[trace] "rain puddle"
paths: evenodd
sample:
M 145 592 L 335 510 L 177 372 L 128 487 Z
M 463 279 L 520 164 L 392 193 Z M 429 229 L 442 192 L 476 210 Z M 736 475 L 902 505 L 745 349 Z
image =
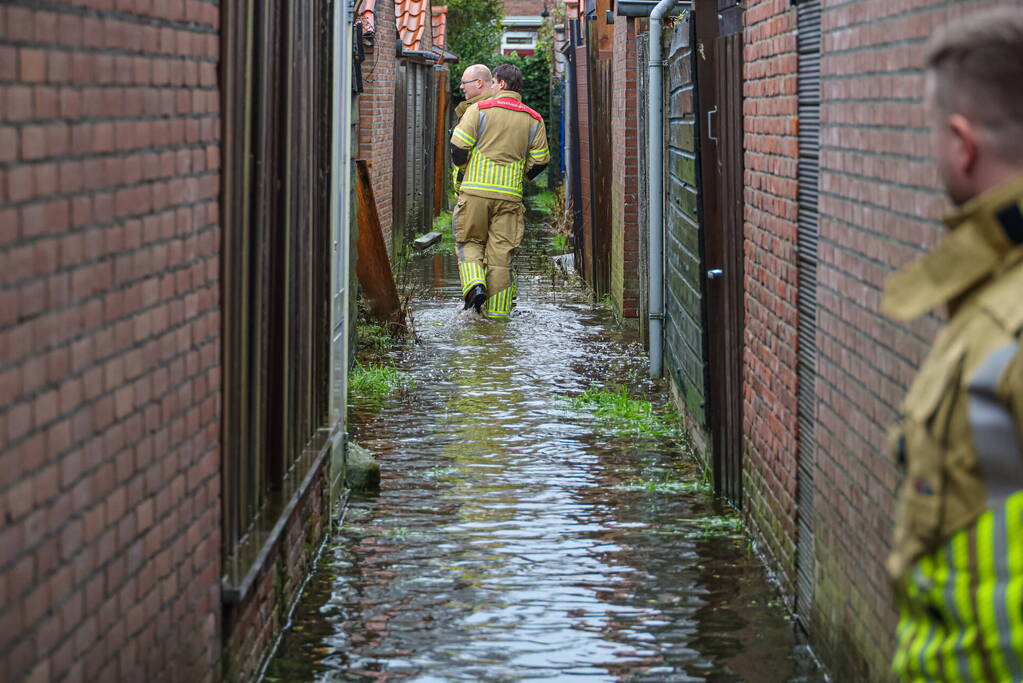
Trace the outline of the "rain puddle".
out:
M 566 282 L 550 266 L 548 238 L 531 211 L 527 242 L 518 256 L 518 305 L 511 323 L 500 324 L 461 314 L 456 264 L 448 253 L 417 255 L 412 264 L 425 287 L 414 309 L 420 344 L 391 354 L 395 369 L 406 374 L 405 388 L 375 405 L 354 406 L 351 430 L 358 442 L 378 454 L 383 478 L 380 495 L 352 496 L 339 534 L 326 548 L 266 674 L 266 681 L 825 681 L 798 640 L 759 562 L 750 552 L 731 512 L 714 501 L 670 428 L 669 422 L 636 414 L 616 421 L 601 415 L 598 403 L 572 397 L 627 388 L 629 396 L 665 404 L 663 388 L 646 380 L 645 354 L 630 335 L 619 330 L 607 308 L 593 305 L 579 285 Z

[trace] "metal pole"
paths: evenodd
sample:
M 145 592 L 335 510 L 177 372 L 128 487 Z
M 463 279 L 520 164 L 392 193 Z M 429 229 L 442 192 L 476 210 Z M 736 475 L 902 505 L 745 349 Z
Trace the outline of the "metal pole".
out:
M 650 332 L 649 336 L 650 374 L 651 378 L 659 378 L 663 371 L 663 138 L 662 84 L 664 63 L 662 57 L 662 18 L 677 4 L 678 0 L 661 0 L 653 9 L 650 16 L 648 63 L 648 214 L 649 218 L 648 231 L 650 264 L 649 273 L 649 310 Z

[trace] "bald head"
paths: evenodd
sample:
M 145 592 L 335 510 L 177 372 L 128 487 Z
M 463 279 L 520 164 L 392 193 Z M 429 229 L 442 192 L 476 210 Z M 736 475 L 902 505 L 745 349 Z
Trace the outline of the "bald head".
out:
M 471 99 L 490 91 L 492 87 L 492 75 L 490 70 L 486 65 L 480 64 L 475 64 L 466 68 L 463 73 L 460 86 L 466 98 Z

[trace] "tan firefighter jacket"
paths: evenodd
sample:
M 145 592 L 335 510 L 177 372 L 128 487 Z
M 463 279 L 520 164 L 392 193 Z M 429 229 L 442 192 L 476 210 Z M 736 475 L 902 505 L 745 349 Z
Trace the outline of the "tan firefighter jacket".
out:
M 457 105 L 455 109 L 455 120 L 460 122 L 465 112 L 471 105 L 484 100 L 490 98 L 491 94 L 489 90 L 471 99 L 464 100 Z
M 1023 432 L 1023 355 L 1018 351 L 1023 317 L 1023 175 L 968 202 L 946 222 L 950 230 L 941 243 L 915 263 L 888 279 L 882 307 L 887 314 L 902 321 L 913 318 L 946 303 L 951 317 L 938 336 L 901 406 L 902 421 L 891 430 L 890 446 L 905 475 L 898 497 L 894 544 L 886 566 L 894 579 L 902 578 L 920 557 L 933 551 L 956 532 L 969 526 L 980 514 L 1023 487 L 1023 457 L 1020 452 Z
M 522 198 L 523 177 L 532 165 L 546 165 L 550 160 L 545 127 L 540 115 L 522 103 L 520 94 L 512 91 L 500 91 L 491 98 L 470 105 L 452 133 L 451 144 L 459 148 L 472 151 L 460 188 L 460 192 L 481 197 L 518 201 Z

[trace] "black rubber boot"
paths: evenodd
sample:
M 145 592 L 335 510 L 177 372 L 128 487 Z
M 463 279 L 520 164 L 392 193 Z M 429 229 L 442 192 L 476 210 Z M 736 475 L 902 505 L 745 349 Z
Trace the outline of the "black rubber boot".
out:
M 465 297 L 465 305 L 463 310 L 473 307 L 477 313 L 482 314 L 482 307 L 487 297 L 486 288 L 482 285 L 477 285 L 467 293 Z

